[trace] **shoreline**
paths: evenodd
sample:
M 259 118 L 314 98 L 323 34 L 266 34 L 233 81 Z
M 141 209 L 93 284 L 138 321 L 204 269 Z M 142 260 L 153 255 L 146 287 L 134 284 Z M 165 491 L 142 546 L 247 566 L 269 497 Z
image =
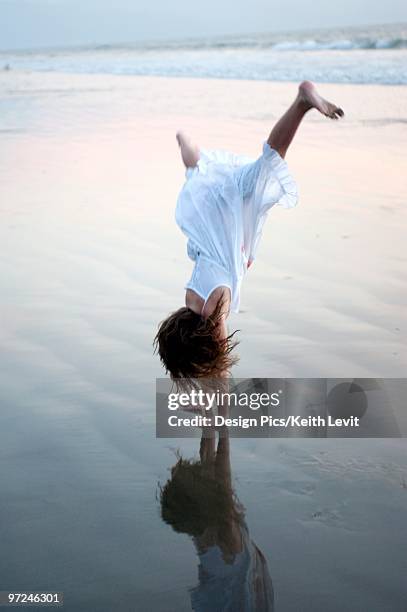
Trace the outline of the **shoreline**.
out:
M 202 76 L 197 76 L 191 75 L 187 76 L 156 74 L 118 74 L 107 72 L 82 72 L 47 70 L 31 70 L 20 68 L 13 68 L 12 66 L 8 69 L 0 68 L 0 77 L 10 75 L 38 76 L 53 75 L 56 77 L 69 77 L 81 79 L 102 79 L 127 80 L 140 79 L 147 80 L 151 79 L 156 80 L 194 81 L 223 82 L 242 83 L 247 85 L 253 83 L 277 85 L 293 85 L 301 83 L 305 79 L 289 80 L 246 78 Z M 334 87 L 342 87 L 347 88 L 351 87 L 394 88 L 399 88 L 403 90 L 407 87 L 407 83 L 383 83 L 371 82 L 365 83 L 359 82 L 321 81 L 313 79 L 312 82 L 321 87 L 325 86 Z

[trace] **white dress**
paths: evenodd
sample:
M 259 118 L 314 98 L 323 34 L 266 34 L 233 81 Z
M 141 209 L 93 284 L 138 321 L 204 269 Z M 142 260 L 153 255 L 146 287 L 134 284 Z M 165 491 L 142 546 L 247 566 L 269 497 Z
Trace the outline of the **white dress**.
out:
M 187 179 L 178 198 L 176 210 L 176 222 L 188 238 L 187 250 L 189 256 L 195 263 L 192 276 L 185 288 L 192 289 L 206 301 L 218 286 L 227 286 L 231 293 L 231 310 L 235 312 L 239 310 L 241 281 L 250 264 L 254 260 L 268 210 L 276 203 L 286 208 L 295 207 L 298 199 L 297 186 L 290 174 L 286 162 L 266 142 L 263 147 L 263 154 L 256 160 L 224 151 L 200 149 L 201 156 L 196 167 L 187 169 L 186 175 Z

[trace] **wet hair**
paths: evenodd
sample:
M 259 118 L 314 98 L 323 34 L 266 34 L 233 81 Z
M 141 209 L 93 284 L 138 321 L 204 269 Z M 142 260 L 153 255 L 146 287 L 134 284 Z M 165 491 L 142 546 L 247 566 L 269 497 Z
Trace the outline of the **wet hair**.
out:
M 223 314 L 223 300 L 220 298 L 213 313 L 207 319 L 187 307 L 182 307 L 168 316 L 160 325 L 154 340 L 154 347 L 160 358 L 167 372 L 176 383 L 178 379 L 183 379 L 184 383 L 193 385 L 193 380 L 200 378 L 221 378 L 238 360 L 238 356 L 231 356 L 232 351 L 238 343 L 233 339 L 237 330 L 225 338 L 219 336 L 218 330 Z

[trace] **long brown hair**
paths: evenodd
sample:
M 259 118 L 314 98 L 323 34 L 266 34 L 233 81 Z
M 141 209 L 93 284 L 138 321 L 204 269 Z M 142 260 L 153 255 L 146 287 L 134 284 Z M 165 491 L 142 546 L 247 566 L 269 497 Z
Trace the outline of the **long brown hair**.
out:
M 193 378 L 221 378 L 238 361 L 238 357 L 230 354 L 239 342 L 233 340 L 237 330 L 225 338 L 219 337 L 218 328 L 223 316 L 224 299 L 220 298 L 213 313 L 206 318 L 186 307 L 181 308 L 169 315 L 160 325 L 154 340 L 154 350 L 158 353 L 166 371 L 174 380 L 181 379 L 192 382 Z

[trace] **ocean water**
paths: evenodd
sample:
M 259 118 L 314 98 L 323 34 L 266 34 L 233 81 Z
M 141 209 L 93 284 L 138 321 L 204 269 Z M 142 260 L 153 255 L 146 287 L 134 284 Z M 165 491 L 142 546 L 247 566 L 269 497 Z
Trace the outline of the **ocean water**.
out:
M 176 41 L 142 43 L 123 45 L 102 45 L 71 49 L 53 49 L 0 53 L 0 68 L 33 71 L 50 71 L 87 74 L 152 75 L 186 77 L 283 81 L 297 81 L 305 78 L 321 82 L 388 84 L 407 84 L 407 24 L 399 24 L 371 27 L 245 35 Z

